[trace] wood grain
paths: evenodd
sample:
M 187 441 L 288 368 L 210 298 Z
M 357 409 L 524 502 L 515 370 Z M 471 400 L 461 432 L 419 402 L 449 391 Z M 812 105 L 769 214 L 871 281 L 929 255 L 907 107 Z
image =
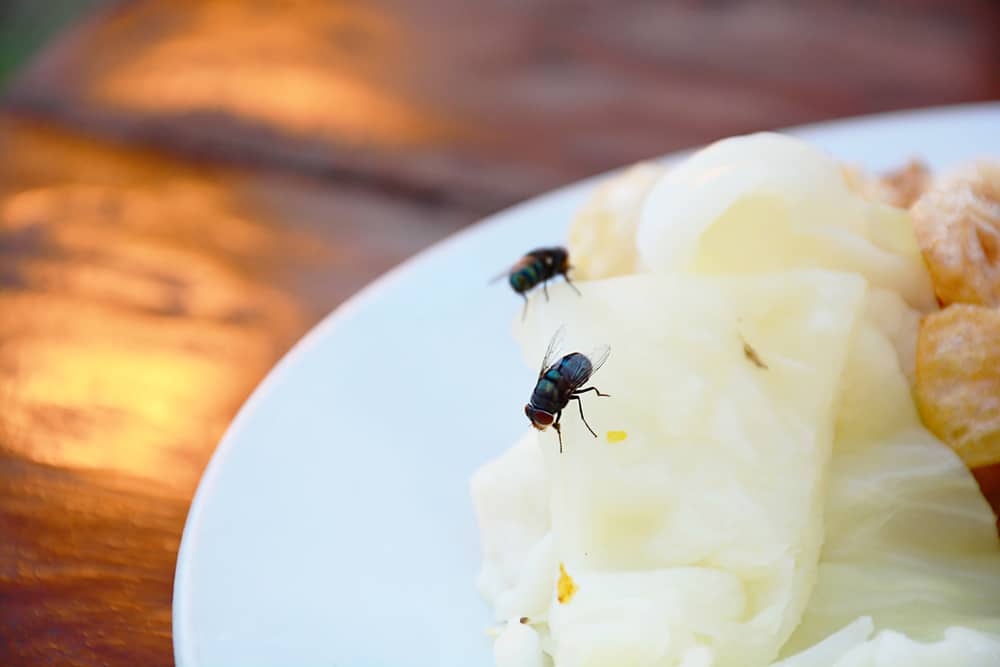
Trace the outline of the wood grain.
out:
M 658 2 L 393 0 L 337 1 L 138 0 L 121 3 L 60 37 L 6 91 L 0 116 L 0 560 L 0 665 L 171 665 L 170 602 L 175 555 L 190 497 L 215 444 L 244 399 L 282 353 L 319 317 L 379 273 L 424 246 L 508 203 L 616 165 L 737 132 L 889 109 L 1000 97 L 1000 5 L 993 2 Z M 980 482 L 1000 485 L 997 470 L 983 470 Z
M 0 585 L 0 665 L 170 665 L 170 602 L 174 561 L 187 506 L 208 456 L 241 403 L 274 362 L 304 330 L 341 300 L 392 265 L 471 219 L 462 211 L 380 195 L 241 171 L 180 164 L 142 151 L 111 149 L 42 126 L 0 120 L 0 142 L 9 158 L 0 164 Z
M 1000 4 L 988 0 L 953 2 L 858 2 L 770 2 L 526 1 L 372 0 L 364 2 L 144 0 L 124 4 L 108 17 L 75 33 L 26 72 L 7 99 L 19 109 L 72 124 L 97 134 L 147 143 L 191 156 L 260 164 L 432 198 L 468 202 L 485 212 L 595 172 L 731 134 L 869 112 L 1000 98 Z

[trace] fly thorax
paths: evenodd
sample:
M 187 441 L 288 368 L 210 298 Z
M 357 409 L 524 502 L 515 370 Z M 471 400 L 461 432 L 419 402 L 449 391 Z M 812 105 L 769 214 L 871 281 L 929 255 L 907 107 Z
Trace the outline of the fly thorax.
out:
M 537 382 L 535 389 L 532 396 L 532 403 L 538 408 L 548 411 L 553 411 L 554 407 L 561 404 L 560 391 L 558 384 L 558 380 L 549 379 L 548 374 Z

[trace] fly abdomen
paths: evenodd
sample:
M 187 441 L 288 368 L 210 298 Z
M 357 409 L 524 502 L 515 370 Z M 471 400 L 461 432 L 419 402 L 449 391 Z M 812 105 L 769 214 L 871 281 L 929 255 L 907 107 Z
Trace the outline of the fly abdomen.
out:
M 590 377 L 592 370 L 592 362 L 583 354 L 574 352 L 563 357 L 556 368 L 554 368 L 569 387 L 570 392 L 578 388 Z
M 537 261 L 526 264 L 511 274 L 509 280 L 510 285 L 515 292 L 522 293 L 529 291 L 545 279 L 544 275 L 544 267 Z
M 528 297 L 527 293 L 541 285 L 547 302 L 549 297 L 547 286 L 549 281 L 557 276 L 562 276 L 570 287 L 579 294 L 579 290 L 571 283 L 568 273 L 570 268 L 568 255 L 564 248 L 557 247 L 550 248 L 538 248 L 526 254 L 508 270 L 507 275 L 509 285 L 514 292 L 524 298 L 524 309 L 522 313 L 522 320 L 527 313 Z

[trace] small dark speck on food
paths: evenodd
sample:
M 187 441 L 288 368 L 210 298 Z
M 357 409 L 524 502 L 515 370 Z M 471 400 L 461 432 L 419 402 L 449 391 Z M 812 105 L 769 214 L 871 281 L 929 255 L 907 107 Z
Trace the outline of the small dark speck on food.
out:
M 750 344 L 743 340 L 743 351 L 746 358 L 759 368 L 767 370 L 768 366 L 761 359 L 754 348 Z
M 527 617 L 521 617 L 518 621 L 522 624 L 528 624 L 530 621 L 531 620 Z

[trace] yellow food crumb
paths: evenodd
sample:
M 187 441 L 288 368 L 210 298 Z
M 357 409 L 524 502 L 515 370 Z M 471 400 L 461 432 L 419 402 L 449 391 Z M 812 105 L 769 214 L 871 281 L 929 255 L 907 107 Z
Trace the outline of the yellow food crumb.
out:
M 617 430 L 607 431 L 607 443 L 617 443 L 622 441 L 627 438 L 627 434 L 625 431 Z
M 560 574 L 557 586 L 557 599 L 560 604 L 565 604 L 570 601 L 577 591 L 577 587 L 571 577 L 567 574 L 563 564 L 559 563 Z

